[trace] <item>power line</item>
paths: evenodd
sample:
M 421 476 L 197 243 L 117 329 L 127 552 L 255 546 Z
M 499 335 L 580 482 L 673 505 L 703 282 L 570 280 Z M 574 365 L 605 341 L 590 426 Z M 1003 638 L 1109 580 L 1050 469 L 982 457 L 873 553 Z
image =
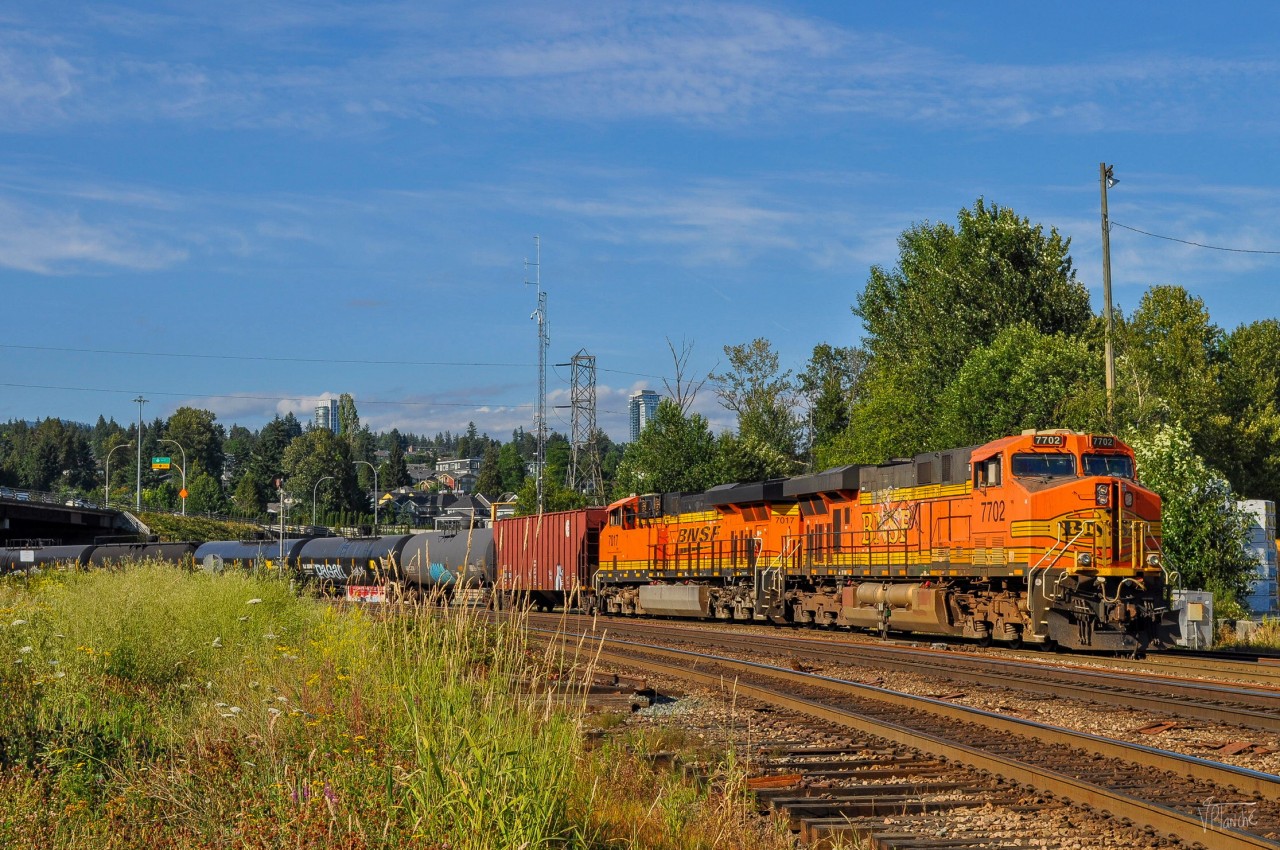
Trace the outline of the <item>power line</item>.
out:
M 394 366 L 467 367 L 528 368 L 528 363 L 428 361 L 283 357 L 253 355 L 236 355 L 181 352 L 159 352 L 6 344 L 0 343 L 0 349 L 127 356 L 261 362 L 361 365 Z M 600 368 L 596 371 L 647 378 L 660 379 L 664 376 L 620 370 Z
M 1231 248 L 1212 245 L 1197 242 L 1153 233 L 1113 221 L 1110 221 L 1111 225 L 1144 235 L 1165 240 L 1202 248 L 1227 252 L 1251 254 L 1280 255 L 1280 250 L 1266 250 Z
M 473 402 L 469 403 L 428 401 L 360 399 L 359 405 L 374 405 L 424 407 L 453 407 L 477 410 L 485 408 L 522 409 L 535 407 L 532 403 L 516 404 L 501 402 Z M 227 394 L 146 390 L 145 395 L 200 399 L 204 398 L 263 401 L 295 401 L 309 404 L 317 399 L 317 395 L 272 396 L 247 394 Z M 32 384 L 0 382 L 0 387 L 98 393 L 103 394 L 134 394 L 137 390 L 129 390 L 106 388 Z M 614 415 L 624 415 L 626 411 L 608 410 L 604 412 Z
M 183 398 L 207 398 L 267 401 L 292 401 L 310 403 L 316 400 L 317 396 L 313 395 L 291 396 L 271 396 L 244 394 L 225 394 L 147 390 L 146 395 L 178 397 Z M 426 407 L 456 407 L 478 409 L 485 407 L 516 408 L 532 408 L 533 404 L 512 404 L 501 402 L 474 402 L 470 403 L 425 401 L 361 399 L 359 405 L 417 406 Z M 137 391 L 94 387 L 86 387 L 9 383 L 0 383 L 1 387 L 101 393 L 106 394 L 131 394 Z

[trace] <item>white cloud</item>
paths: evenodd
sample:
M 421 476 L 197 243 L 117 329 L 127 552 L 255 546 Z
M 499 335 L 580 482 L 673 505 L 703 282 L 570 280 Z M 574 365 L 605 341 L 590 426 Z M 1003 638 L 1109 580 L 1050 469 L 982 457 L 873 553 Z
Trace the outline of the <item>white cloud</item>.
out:
M 1130 128 L 1187 130 L 1210 118 L 1261 133 L 1275 122 L 1265 107 L 1243 117 L 1218 105 L 1218 94 L 1244 88 L 1257 93 L 1274 91 L 1278 64 L 1269 60 L 1151 52 L 1113 56 L 1081 53 L 1077 62 L 1009 63 L 967 57 L 821 18 L 742 4 L 568 4 L 552 10 L 509 5 L 421 9 L 411 5 L 274 3 L 220 6 L 217 14 L 166 15 L 94 8 L 81 19 L 11 29 L 0 45 L 0 105 L 6 106 L 11 129 L 30 130 L 66 122 L 178 122 L 203 126 L 277 128 L 327 134 L 361 133 L 393 119 L 435 123 L 443 110 L 504 120 L 542 118 L 594 122 L 661 118 L 691 124 L 778 124 L 805 115 L 844 115 L 944 127 L 1050 127 L 1074 133 Z M 338 42 L 329 34 L 340 29 L 351 37 Z
M 54 210 L 16 202 L 0 197 L 0 266 L 44 274 L 58 274 L 80 269 L 105 266 L 119 269 L 142 270 L 162 269 L 184 261 L 188 255 L 185 249 L 142 234 L 129 224 L 104 224 L 87 221 L 76 210 Z

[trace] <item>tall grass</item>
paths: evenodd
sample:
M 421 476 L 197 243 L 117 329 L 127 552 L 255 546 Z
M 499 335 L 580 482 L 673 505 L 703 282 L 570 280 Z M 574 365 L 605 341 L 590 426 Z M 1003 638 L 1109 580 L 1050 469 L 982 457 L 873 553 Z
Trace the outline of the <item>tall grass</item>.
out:
M 653 768 L 643 760 L 644 740 L 620 735 L 600 749 L 585 749 L 582 708 L 547 699 L 544 686 L 566 675 L 579 659 L 530 645 L 518 625 L 491 625 L 470 609 L 420 609 L 380 615 L 300 598 L 282 581 L 231 574 L 213 576 L 145 563 L 119 571 L 59 574 L 0 582 L 0 798 L 0 846 L 85 847 L 420 847 L 455 850 L 488 848 L 729 847 L 761 846 L 747 804 L 736 792 L 741 776 L 720 766 L 715 791 Z

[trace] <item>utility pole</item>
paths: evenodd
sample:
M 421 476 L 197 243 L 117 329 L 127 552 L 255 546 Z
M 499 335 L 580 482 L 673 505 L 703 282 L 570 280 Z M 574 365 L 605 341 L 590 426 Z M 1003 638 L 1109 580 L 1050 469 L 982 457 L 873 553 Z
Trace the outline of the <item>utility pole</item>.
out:
M 1103 264 L 1103 284 L 1105 331 L 1105 372 L 1108 426 L 1112 425 L 1115 384 L 1115 372 L 1113 342 L 1113 320 L 1111 288 L 1108 199 L 1107 190 L 1118 182 L 1113 173 L 1113 166 L 1108 166 L 1105 162 L 1100 164 L 1101 215 Z
M 546 294 L 540 287 L 540 237 L 535 234 L 535 260 L 531 263 L 526 257 L 525 262 L 526 277 L 525 284 L 535 286 L 537 290 L 537 308 L 530 317 L 538 322 L 539 340 L 539 385 L 536 421 L 536 477 L 537 511 L 541 515 L 544 511 L 544 478 L 546 434 L 546 353 L 549 346 L 549 339 L 547 331 Z M 534 281 L 528 280 L 528 271 L 531 265 L 534 270 Z
M 143 405 L 148 402 L 141 394 L 134 400 L 139 406 L 137 445 L 136 490 L 136 503 L 135 508 L 140 511 L 141 507 L 141 480 L 142 458 L 143 414 Z

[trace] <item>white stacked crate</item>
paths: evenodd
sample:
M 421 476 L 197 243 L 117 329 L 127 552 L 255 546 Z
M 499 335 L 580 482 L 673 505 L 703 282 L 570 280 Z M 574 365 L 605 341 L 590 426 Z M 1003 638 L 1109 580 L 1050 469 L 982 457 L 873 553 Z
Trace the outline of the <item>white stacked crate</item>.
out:
M 1246 544 L 1250 555 L 1258 562 L 1253 579 L 1250 583 L 1245 602 L 1253 613 L 1260 615 L 1275 615 L 1280 608 L 1280 601 L 1277 597 L 1277 536 L 1275 503 L 1268 500 L 1247 500 L 1239 503 L 1252 519 Z

